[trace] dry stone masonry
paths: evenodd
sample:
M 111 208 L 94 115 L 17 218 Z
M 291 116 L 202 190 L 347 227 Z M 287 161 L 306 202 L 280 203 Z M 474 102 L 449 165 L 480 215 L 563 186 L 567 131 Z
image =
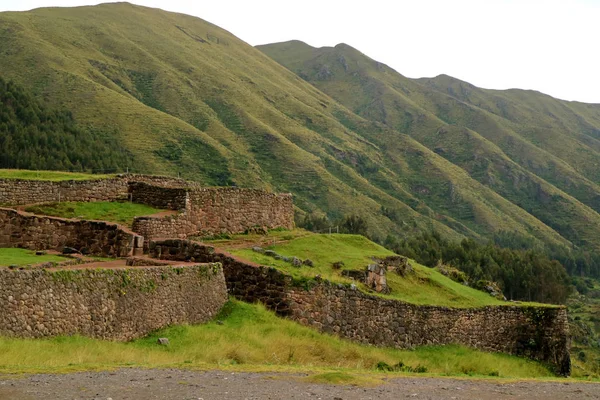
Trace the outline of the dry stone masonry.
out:
M 559 375 L 570 375 L 569 333 L 566 308 L 556 307 L 494 306 L 471 309 L 416 305 L 366 294 L 354 288 L 320 281 L 308 290 L 296 287 L 288 289 L 290 314 L 300 323 L 362 343 L 401 348 L 412 348 L 423 345 L 461 344 L 482 350 L 519 355 L 544 362 L 552 366 Z
M 259 190 L 228 187 L 202 187 L 198 184 L 180 179 L 166 177 L 130 174 L 124 174 L 109 178 L 84 180 L 52 181 L 12 179 L 0 179 L 0 205 L 20 205 L 67 201 L 123 201 L 128 200 L 162 209 L 178 211 L 177 215 L 168 215 L 161 217 L 139 217 L 134 220 L 132 230 L 147 238 L 163 238 L 168 237 L 185 238 L 191 235 L 226 233 L 242 233 L 255 227 L 270 229 L 281 227 L 289 229 L 293 228 L 293 203 L 291 194 L 274 194 Z
M 207 322 L 217 314 L 227 300 L 225 281 L 220 263 L 179 267 L 161 266 L 103 270 L 94 269 L 58 270 L 11 270 L 0 267 L 0 335 L 16 337 L 40 337 L 79 334 L 102 339 L 127 340 L 141 337 L 155 330 L 172 324 L 195 323 Z
M 144 204 L 160 209 L 183 211 L 189 209 L 188 188 L 184 187 L 165 187 L 143 182 L 130 182 L 128 190 L 132 202 Z
M 402 348 L 411 348 L 421 345 L 443 345 L 452 343 L 461 344 L 484 350 L 524 356 L 550 364 L 559 375 L 570 375 L 569 333 L 566 309 L 562 307 L 489 306 L 484 308 L 468 309 L 416 305 L 363 293 L 354 286 L 335 284 L 317 279 L 310 281 L 298 282 L 278 270 L 249 263 L 200 243 L 184 240 L 150 241 L 149 255 L 160 259 L 201 262 L 222 262 L 229 293 L 242 300 L 250 302 L 261 301 L 271 309 L 302 324 L 361 343 Z
M 255 227 L 270 229 L 281 227 L 290 229 L 294 227 L 293 214 L 293 203 L 291 194 L 275 194 L 253 189 L 229 188 L 202 188 L 196 187 L 181 189 L 156 188 L 146 184 L 132 184 L 130 188 L 132 199 L 144 199 L 152 205 L 168 205 L 167 200 L 172 194 L 177 199 L 169 209 L 184 209 L 179 215 L 168 215 L 160 218 L 150 217 L 139 217 L 134 220 L 132 229 L 148 239 L 173 237 L 174 238 L 183 238 L 193 235 L 202 235 L 224 233 L 242 233 Z
M 183 239 L 191 235 L 240 232 L 293 226 L 292 195 L 237 188 L 207 188 L 177 179 L 126 174 L 106 179 L 58 182 L 0 179 L 0 204 L 28 204 L 55 201 L 104 201 L 129 200 L 172 211 L 169 216 L 136 218 L 131 231 L 118 225 L 97 221 L 83 221 L 33 215 L 0 207 L 0 247 L 21 247 L 33 249 L 60 249 L 65 246 L 86 250 L 92 254 L 120 257 L 141 255 L 145 243 L 152 260 L 141 257 L 130 257 L 127 268 L 103 269 L 18 270 L 0 269 L 0 335 L 25 337 L 78 334 L 107 339 L 129 340 L 170 324 L 205 322 L 217 313 L 227 299 L 227 293 L 247 302 L 260 301 L 280 315 L 325 332 L 363 343 L 408 348 L 421 345 L 457 343 L 481 349 L 525 356 L 550 364 L 561 376 L 570 374 L 569 337 L 566 309 L 559 307 L 492 306 L 474 309 L 413 305 L 360 292 L 355 285 L 334 284 L 320 279 L 296 280 L 276 269 L 257 265 L 202 244 Z M 386 269 L 404 276 L 413 270 L 404 257 L 391 257 L 377 262 L 357 275 L 377 291 L 386 292 Z M 160 259 L 210 264 L 177 267 L 163 264 Z
M 39 250 L 51 249 L 60 251 L 65 247 L 71 247 L 85 253 L 110 257 L 125 257 L 143 251 L 143 237 L 132 232 L 125 228 L 118 225 L 100 221 L 75 220 L 35 215 L 4 208 L 0 208 L 0 247 L 18 247 Z
M 0 205 L 20 205 L 67 201 L 108 201 L 127 200 L 129 196 L 129 182 L 145 182 L 157 186 L 183 186 L 187 184 L 184 180 L 166 177 L 143 175 L 123 174 L 110 178 L 103 178 L 84 180 L 50 181 L 44 180 L 9 179 L 0 179 Z

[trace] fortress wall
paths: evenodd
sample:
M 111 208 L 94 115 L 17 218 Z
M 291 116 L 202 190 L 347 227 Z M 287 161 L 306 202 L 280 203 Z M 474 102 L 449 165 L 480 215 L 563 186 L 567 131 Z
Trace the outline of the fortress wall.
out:
M 132 226 L 133 231 L 147 239 L 158 238 L 177 238 L 184 239 L 191 235 L 199 234 L 199 224 L 197 220 L 184 213 L 172 215 L 161 217 L 135 217 Z
M 143 248 L 143 238 L 127 229 L 115 224 L 99 221 L 73 220 L 54 217 L 38 216 L 10 209 L 0 208 L 0 247 L 19 247 L 37 250 L 53 249 L 60 251 L 64 246 L 72 247 L 80 251 L 85 248 L 91 254 L 105 256 L 123 257 L 132 254 L 134 250 Z
M 250 303 L 261 302 L 265 304 L 280 315 L 288 315 L 289 309 L 289 301 L 287 293 L 288 288 L 291 284 L 291 278 L 274 268 L 262 266 L 238 259 L 230 254 L 220 251 L 216 251 L 213 247 L 204 245 L 200 243 L 186 240 L 172 239 L 149 241 L 148 255 L 159 260 L 164 260 L 196 262 L 219 262 L 223 268 L 229 294 L 240 300 Z
M 190 235 L 229 233 L 242 233 L 253 227 L 263 227 L 270 229 L 281 227 L 288 229 L 292 229 L 294 225 L 293 216 L 293 203 L 291 194 L 275 194 L 253 189 L 229 188 L 192 188 L 187 193 L 187 206 L 185 211 L 175 216 L 168 216 L 160 218 L 146 217 L 139 217 L 134 220 L 132 229 L 148 239 L 170 237 L 184 238 Z M 163 194 L 156 194 L 157 203 Z M 144 185 L 135 185 L 141 189 Z M 144 189 L 151 190 L 150 186 Z
M 369 295 L 346 286 L 322 282 L 309 289 L 293 288 L 289 291 L 291 314 L 296 321 L 319 330 L 363 343 L 401 348 L 411 348 L 424 345 L 460 344 L 486 351 L 507 353 L 526 357 L 547 363 L 552 366 L 557 374 L 566 376 L 570 374 L 569 332 L 566 309 L 562 307 L 497 306 L 469 309 L 416 305 Z
M 188 207 L 188 189 L 181 187 L 164 187 L 146 183 L 147 182 L 130 182 L 128 190 L 132 202 L 144 204 L 160 209 L 175 210 L 186 210 Z
M 209 262 L 222 262 L 229 293 L 240 299 L 249 302 L 260 301 L 279 314 L 305 325 L 355 341 L 376 345 L 409 348 L 422 345 L 433 345 L 460 344 L 487 351 L 500 352 L 522 356 L 548 363 L 560 375 L 570 375 L 569 332 L 566 309 L 562 307 L 494 306 L 470 309 L 417 305 L 367 294 L 349 286 L 318 280 L 297 283 L 289 276 L 272 268 L 264 267 L 237 259 L 232 256 L 200 243 L 183 240 L 150 241 L 149 255 L 162 259 Z
M 79 180 L 63 181 L 44 181 L 12 179 L 0 179 L 0 204 L 11 205 L 22 205 L 49 202 L 72 201 L 104 201 L 127 200 L 127 181 L 121 178 L 109 178 L 107 179 Z
M 201 188 L 190 191 L 189 195 L 192 212 L 198 216 L 200 223 L 201 229 L 207 233 L 240 233 L 251 227 L 265 227 L 269 229 L 280 227 L 292 229 L 294 225 L 293 212 L 293 202 L 291 194 L 279 194 L 269 193 L 261 190 L 233 188 Z
M 0 204 L 7 205 L 22 205 L 49 202 L 72 201 L 108 201 L 127 200 L 129 196 L 128 186 L 129 182 L 143 182 L 157 186 L 189 186 L 190 184 L 181 179 L 167 177 L 131 174 L 123 174 L 108 178 L 101 178 L 85 180 L 50 181 L 44 180 L 0 179 Z
M 138 267 L 104 270 L 94 269 L 32 270 L 18 270 L 0 269 L 0 301 L 3 305 L 0 309 L 0 335 L 16 337 L 40 337 L 79 334 L 96 338 L 115 340 L 128 340 L 144 336 L 153 331 L 169 325 L 188 323 L 192 324 L 206 322 L 216 315 L 227 300 L 225 280 L 220 264 L 206 264 L 181 267 L 166 266 Z
M 164 209 L 182 211 L 178 214 L 161 217 L 138 217 L 133 224 L 133 231 L 148 238 L 169 237 L 182 238 L 196 234 L 241 233 L 250 228 L 257 227 L 270 229 L 282 227 L 290 230 L 294 227 L 292 194 L 274 194 L 259 190 L 228 187 L 203 188 L 196 183 L 174 178 L 156 176 L 124 174 L 109 178 L 63 181 L 45 181 L 10 179 L 0 179 L 0 204 L 20 205 L 64 201 L 109 201 L 128 200 Z

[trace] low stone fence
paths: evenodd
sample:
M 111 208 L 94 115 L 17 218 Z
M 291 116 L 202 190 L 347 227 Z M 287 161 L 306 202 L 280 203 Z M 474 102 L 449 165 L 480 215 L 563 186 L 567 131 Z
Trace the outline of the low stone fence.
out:
M 216 315 L 227 300 L 226 284 L 220 264 L 206 264 L 183 267 L 163 266 L 102 270 L 85 269 L 41 270 L 11 270 L 0 267 L 0 335 L 15 337 L 40 337 L 78 334 L 102 339 L 128 340 L 144 336 L 157 329 L 174 324 L 206 322 Z
M 54 217 L 39 216 L 10 209 L 0 208 L 0 247 L 18 247 L 39 250 L 53 249 L 60 251 L 66 246 L 74 248 L 85 253 L 102 256 L 113 257 L 123 257 L 141 252 L 143 248 L 143 238 L 125 228 L 118 225 L 100 221 L 73 220 Z
M 296 282 L 289 276 L 272 268 L 264 267 L 240 260 L 232 256 L 200 243 L 184 240 L 150 241 L 149 248 L 150 256 L 161 259 L 203 262 L 214 261 L 222 262 L 228 289 L 231 294 L 244 301 L 260 301 L 279 314 L 290 318 L 302 324 L 358 342 L 402 348 L 410 348 L 422 345 L 441 345 L 456 343 L 488 351 L 496 351 L 528 357 L 551 365 L 559 375 L 570 375 L 569 333 L 566 308 L 559 307 L 492 306 L 470 309 L 417 305 L 367 294 L 351 286 L 323 281 Z

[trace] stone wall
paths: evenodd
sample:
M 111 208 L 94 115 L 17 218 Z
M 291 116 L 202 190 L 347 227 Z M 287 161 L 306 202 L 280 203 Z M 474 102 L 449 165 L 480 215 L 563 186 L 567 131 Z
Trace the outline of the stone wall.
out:
M 200 244 L 196 242 L 184 240 L 169 239 L 149 242 L 149 256 L 157 259 L 194 262 L 219 262 L 223 268 L 229 294 L 240 300 L 250 303 L 261 302 L 265 304 L 280 315 L 285 316 L 289 314 L 289 302 L 286 289 L 291 285 L 291 277 L 283 274 L 274 268 L 262 266 L 238 259 L 234 256 L 222 251 L 216 251 L 213 247 Z
M 127 340 L 143 336 L 157 329 L 173 324 L 206 322 L 217 314 L 227 299 L 226 286 L 220 264 L 209 264 L 182 267 L 162 266 L 104 270 L 81 269 L 77 270 L 18 270 L 0 269 L 0 335 L 18 337 L 40 337 L 79 334 L 102 339 Z
M 149 255 L 161 259 L 203 262 L 216 261 L 222 262 L 229 292 L 238 298 L 248 302 L 261 301 L 281 315 L 286 316 L 302 324 L 358 342 L 404 348 L 425 345 L 456 343 L 488 351 L 495 351 L 524 356 L 547 363 L 560 375 L 570 375 L 569 334 L 566 309 L 562 307 L 491 306 L 482 308 L 468 309 L 416 305 L 366 294 L 350 286 L 316 280 L 300 283 L 294 282 L 292 278 L 272 268 L 263 267 L 241 260 L 204 244 L 183 240 L 150 241 Z
M 191 235 L 199 234 L 198 224 L 194 218 L 185 213 L 174 215 L 169 215 L 162 217 L 157 217 L 147 216 L 134 218 L 132 226 L 132 230 L 147 239 L 158 238 L 177 238 L 184 239 Z
M 61 181 L 43 181 L 12 179 L 0 179 L 0 204 L 9 205 L 20 205 L 50 202 L 73 201 L 108 201 L 123 200 L 127 199 L 127 181 L 121 178 L 110 178 L 106 179 L 81 180 Z
M 162 217 L 138 217 L 133 224 L 133 230 L 148 238 L 173 237 L 184 238 L 192 235 L 226 233 L 241 233 L 250 228 L 257 227 L 269 229 L 281 227 L 289 229 L 294 227 L 292 194 L 274 194 L 259 190 L 223 187 L 203 188 L 198 184 L 175 178 L 145 175 L 123 174 L 110 178 L 85 180 L 53 181 L 9 179 L 0 179 L 0 204 L 17 205 L 67 201 L 110 201 L 129 200 L 163 209 L 181 211 L 176 215 L 170 215 Z
M 431 306 L 420 306 L 369 295 L 347 286 L 321 282 L 309 289 L 291 288 L 288 292 L 292 318 L 305 325 L 363 343 L 404 348 L 426 345 L 442 345 L 456 343 L 487 351 L 520 355 L 550 364 L 559 375 L 570 375 L 569 333 L 566 308 L 553 307 L 494 306 L 472 309 L 466 309 Z
M 103 178 L 84 180 L 50 181 L 44 180 L 0 179 L 0 204 L 7 205 L 22 205 L 49 202 L 74 201 L 106 201 L 127 200 L 129 196 L 128 186 L 129 182 L 143 182 L 159 186 L 185 186 L 190 184 L 181 179 L 166 177 L 145 175 L 123 174 L 108 178 Z
M 138 217 L 133 224 L 133 230 L 150 239 L 171 237 L 184 238 L 191 235 L 202 235 L 224 233 L 242 233 L 251 227 L 263 227 L 267 229 L 282 227 L 288 229 L 292 229 L 294 225 L 293 216 L 293 203 L 291 194 L 275 194 L 253 189 L 224 188 L 190 188 L 187 193 L 187 207 L 184 212 L 176 216 L 168 216 L 160 218 L 146 217 Z
M 95 255 L 117 257 L 124 257 L 136 253 L 140 253 L 143 247 L 143 238 L 129 230 L 118 225 L 99 221 L 72 220 L 54 217 L 38 216 L 10 209 L 0 208 L 0 247 L 19 247 L 38 250 L 52 249 L 60 251 L 66 246 Z
M 175 210 L 182 211 L 188 209 L 188 189 L 184 187 L 166 187 L 149 184 L 145 182 L 129 182 L 129 188 L 130 200 L 135 203 L 145 204 L 160 209 Z

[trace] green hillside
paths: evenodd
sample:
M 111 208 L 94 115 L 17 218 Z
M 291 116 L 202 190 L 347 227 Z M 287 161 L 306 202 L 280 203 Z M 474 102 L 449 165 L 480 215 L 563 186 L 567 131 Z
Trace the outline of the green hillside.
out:
M 38 9 L 28 12 L 0 12 L 0 72 L 5 80 L 12 81 L 52 107 L 70 110 L 79 127 L 109 134 L 109 143 L 128 152 L 130 171 L 183 176 L 210 185 L 232 185 L 292 192 L 299 213 L 327 214 L 333 220 L 352 213 L 366 218 L 371 236 L 382 241 L 390 234 L 404 236 L 432 228 L 449 238 L 490 239 L 496 231 L 509 231 L 545 244 L 599 248 L 600 220 L 593 201 L 598 190 L 591 167 L 572 166 L 546 149 L 535 164 L 521 143 L 534 143 L 515 127 L 521 117 L 515 113 L 513 125 L 503 123 L 505 119 L 425 84 L 406 79 L 347 46 L 338 46 L 345 59 L 334 64 L 332 49 L 316 50 L 294 41 L 299 57 L 286 49 L 286 59 L 270 54 L 281 62 L 293 62 L 304 69 L 316 52 L 332 59 L 329 68 L 308 67 L 301 75 L 316 87 L 231 34 L 201 19 L 123 3 L 87 7 Z M 519 161 L 475 123 L 499 126 L 496 131 L 524 155 Z M 556 182 L 534 173 L 535 168 L 545 169 L 550 162 L 554 163 Z M 597 124 L 593 106 L 580 105 L 588 124 Z M 454 119 L 472 121 L 472 125 L 453 123 Z M 594 132 L 589 128 L 586 134 L 592 146 Z M 364 65 L 375 77 L 356 67 Z
M 63 109 L 53 109 L 43 101 L 37 99 L 20 86 L 6 81 L 0 75 L 0 168 L 20 168 L 74 170 L 100 170 L 126 168 L 128 161 L 127 153 L 112 143 L 106 133 L 98 130 L 86 129 L 77 126 L 70 111 Z
M 343 270 L 363 271 L 365 267 L 373 262 L 372 257 L 387 257 L 395 254 L 359 235 L 333 234 L 311 234 L 267 247 L 283 256 L 310 259 L 315 264 L 311 267 L 294 267 L 288 262 L 255 252 L 251 248 L 233 249 L 230 253 L 263 265 L 271 266 L 284 271 L 297 279 L 313 279 L 316 274 L 327 280 L 349 284 L 354 281 L 342 275 Z M 486 293 L 455 282 L 433 269 L 411 262 L 414 271 L 403 276 L 395 273 L 387 273 L 387 282 L 391 291 L 388 297 L 416 304 L 429 304 L 460 308 L 477 307 L 492 305 L 511 304 L 500 301 Z M 333 263 L 341 261 L 345 264 L 339 269 L 332 268 Z M 220 246 L 227 249 L 227 243 L 220 243 Z M 359 288 L 364 290 L 365 286 L 359 283 Z
M 381 148 L 388 148 L 402 134 L 407 134 L 464 171 L 472 178 L 528 212 L 577 246 L 597 249 L 599 245 L 595 227 L 600 221 L 600 177 L 597 165 L 600 154 L 600 106 L 561 101 L 537 92 L 515 90 L 503 91 L 485 90 L 447 76 L 415 80 L 406 78 L 389 67 L 374 60 L 345 44 L 317 49 L 297 41 L 258 46 L 264 52 L 362 117 L 385 125 L 394 130 L 394 135 L 369 136 Z M 458 219 L 466 214 L 478 222 L 478 211 L 469 204 L 461 204 L 462 194 L 450 191 L 456 207 L 443 210 Z

